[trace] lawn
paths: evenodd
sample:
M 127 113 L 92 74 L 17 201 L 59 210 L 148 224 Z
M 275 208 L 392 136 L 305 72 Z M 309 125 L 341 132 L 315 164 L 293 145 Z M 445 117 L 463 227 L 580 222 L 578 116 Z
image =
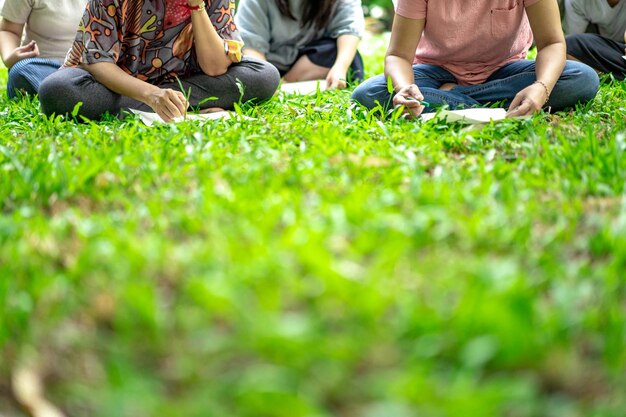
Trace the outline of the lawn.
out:
M 320 93 L 304 97 L 278 96 L 263 107 L 239 109 L 251 119 L 147 127 L 134 118 L 82 124 L 39 115 L 37 99 L 9 102 L 0 89 L 0 417 L 22 417 L 30 414 L 17 402 L 39 400 L 39 394 L 20 387 L 19 381 L 29 377 L 42 383 L 45 397 L 68 416 L 127 417 L 161 416 L 322 417 L 626 417 L 626 84 L 606 79 L 596 100 L 572 112 L 490 124 L 480 130 L 377 116 L 349 102 L 350 91 Z M 371 75 L 381 70 L 382 45 L 366 58 Z M 0 85 L 6 84 L 6 69 L 0 70 Z

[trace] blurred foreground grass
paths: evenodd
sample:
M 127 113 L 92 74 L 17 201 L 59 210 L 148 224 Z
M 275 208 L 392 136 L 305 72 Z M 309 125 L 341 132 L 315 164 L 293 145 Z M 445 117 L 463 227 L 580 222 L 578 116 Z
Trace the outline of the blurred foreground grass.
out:
M 0 103 L 0 417 L 22 416 L 10 378 L 25 369 L 42 379 L 47 399 L 71 416 L 259 416 L 426 417 L 453 416 L 622 417 L 626 415 L 625 283 L 626 259 L 626 118 L 626 84 L 606 81 L 596 101 L 571 113 L 493 124 L 475 132 L 458 127 L 375 117 L 349 102 L 349 92 L 327 92 L 305 97 L 280 96 L 263 107 L 242 110 L 255 120 L 190 123 L 148 129 L 135 119 L 82 124 L 41 117 L 36 100 Z M 380 71 L 383 45 L 368 59 L 372 73 Z M 5 85 L 6 70 L 0 71 L 0 83 Z

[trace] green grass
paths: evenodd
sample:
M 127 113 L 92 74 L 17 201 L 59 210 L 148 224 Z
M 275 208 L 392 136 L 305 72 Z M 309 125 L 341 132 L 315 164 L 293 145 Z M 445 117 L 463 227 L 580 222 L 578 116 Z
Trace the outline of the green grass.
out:
M 418 123 L 391 117 L 383 121 L 350 103 L 349 92 L 326 92 L 307 97 L 278 97 L 265 106 L 243 110 L 256 120 L 180 124 L 149 129 L 136 120 L 82 124 L 41 117 L 36 100 L 0 103 L 0 416 L 21 417 L 9 380 L 23 362 L 33 363 L 44 383 L 47 398 L 70 416 L 419 417 L 487 416 L 526 417 L 623 417 L 626 409 L 626 192 L 626 84 L 606 80 L 596 100 L 575 112 L 493 124 L 479 131 L 465 131 L 457 126 Z M 379 57 L 368 57 L 372 73 L 381 70 Z M 5 85 L 7 70 L 1 70 L 0 84 Z

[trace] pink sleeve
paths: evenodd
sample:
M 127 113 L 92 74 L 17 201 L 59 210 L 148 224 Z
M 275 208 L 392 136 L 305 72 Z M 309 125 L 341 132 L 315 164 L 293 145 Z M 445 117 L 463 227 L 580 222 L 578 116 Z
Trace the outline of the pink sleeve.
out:
M 396 12 L 399 16 L 405 17 L 411 19 L 426 19 L 427 6 L 428 0 L 398 0 Z

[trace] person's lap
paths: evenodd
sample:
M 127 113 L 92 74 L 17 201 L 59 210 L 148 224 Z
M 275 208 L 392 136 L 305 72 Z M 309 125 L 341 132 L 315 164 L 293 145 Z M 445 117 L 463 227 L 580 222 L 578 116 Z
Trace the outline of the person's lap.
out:
M 327 38 L 323 38 L 312 42 L 300 49 L 298 56 L 291 67 L 289 69 L 281 71 L 281 76 L 284 76 L 286 81 L 290 82 L 297 81 L 304 81 L 324 78 L 336 61 L 338 51 L 336 39 Z M 362 81 L 364 74 L 364 66 L 362 58 L 358 50 L 351 64 L 348 75 L 348 81 Z
M 466 86 L 458 85 L 447 91 L 439 89 L 445 84 L 458 82 L 454 76 L 442 67 L 425 64 L 417 64 L 413 66 L 415 82 L 422 92 L 426 102 L 436 105 L 444 104 L 454 108 L 486 106 L 498 103 L 507 107 L 519 91 L 532 84 L 536 80 L 535 61 L 527 60 L 519 60 L 506 65 L 494 72 L 484 83 Z M 566 66 L 555 88 L 547 105 L 555 110 L 573 106 L 579 101 L 586 101 L 592 98 L 597 90 L 598 83 L 597 76 L 588 66 L 568 60 Z M 390 109 L 393 96 L 390 92 L 384 75 L 379 75 L 366 81 L 358 87 L 353 94 L 354 99 L 367 107 L 372 108 L 379 103 L 385 109 Z M 425 112 L 434 111 L 434 107 L 426 107 Z
M 595 34 L 586 33 L 582 34 L 568 35 L 566 38 L 567 50 L 567 54 L 577 60 L 586 64 L 600 72 L 613 74 L 616 78 L 621 80 L 626 78 L 626 60 L 622 57 L 625 53 L 626 44 Z
M 215 77 L 199 73 L 182 78 L 180 84 L 176 81 L 160 84 L 160 88 L 169 88 L 180 91 L 189 96 L 190 108 L 202 110 L 217 107 L 232 110 L 234 103 L 255 100 L 261 101 L 271 97 L 278 86 L 279 76 L 276 68 L 262 61 L 252 58 L 245 58 L 241 63 L 233 64 L 225 74 Z M 86 70 L 75 68 L 64 68 L 49 77 L 42 85 L 40 95 L 42 111 L 46 114 L 67 114 L 72 112 L 77 103 L 82 103 L 78 114 L 90 119 L 96 119 L 107 113 L 120 116 L 127 109 L 134 109 L 146 111 L 152 111 L 150 107 L 144 103 L 115 93 L 100 83 Z
M 29 94 L 33 95 L 38 93 L 39 87 L 42 81 L 60 68 L 61 62 L 53 59 L 43 58 L 28 58 L 17 62 L 8 72 L 7 92 L 8 98 L 14 98 L 21 94 Z

